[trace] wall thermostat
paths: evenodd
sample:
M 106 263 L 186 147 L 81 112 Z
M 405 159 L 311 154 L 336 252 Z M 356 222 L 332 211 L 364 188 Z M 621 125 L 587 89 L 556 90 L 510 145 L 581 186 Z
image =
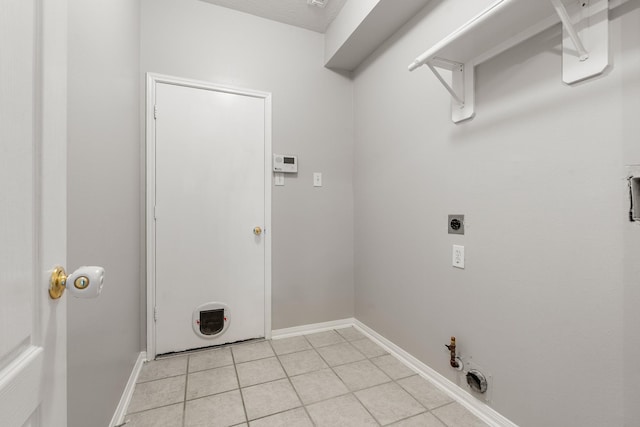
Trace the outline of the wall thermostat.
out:
M 298 165 L 297 156 L 274 154 L 273 157 L 273 172 L 294 173 L 298 173 Z

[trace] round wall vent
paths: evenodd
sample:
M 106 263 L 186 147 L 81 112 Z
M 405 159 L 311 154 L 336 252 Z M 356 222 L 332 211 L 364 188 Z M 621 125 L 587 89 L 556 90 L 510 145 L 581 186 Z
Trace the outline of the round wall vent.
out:
M 488 385 L 486 378 L 481 372 L 475 369 L 471 369 L 466 375 L 466 379 L 468 384 L 473 391 L 480 393 L 486 393 Z

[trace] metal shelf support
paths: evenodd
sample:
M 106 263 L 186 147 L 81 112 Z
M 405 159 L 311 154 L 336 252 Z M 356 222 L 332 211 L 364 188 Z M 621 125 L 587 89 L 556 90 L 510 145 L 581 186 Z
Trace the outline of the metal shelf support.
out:
M 565 7 L 561 0 L 550 0 L 554 7 L 559 17 L 562 22 L 563 28 L 568 34 L 569 38 L 570 38 L 579 54 L 579 60 L 583 61 L 588 60 L 589 54 L 583 44 L 581 39 L 577 32 Z
M 451 111 L 454 124 L 474 117 L 474 68 L 484 62 L 560 22 L 563 28 L 562 53 L 562 81 L 569 85 L 602 74 L 609 65 L 608 45 L 609 41 L 609 8 L 617 7 L 628 0 L 495 0 L 490 6 L 416 58 L 408 67 L 410 72 L 426 64 L 451 96 Z M 445 79 L 438 69 L 451 70 L 451 84 Z
M 434 58 L 424 62 L 452 97 L 451 106 L 452 122 L 457 123 L 471 118 L 475 115 L 474 104 L 475 93 L 474 84 L 474 65 L 471 63 L 465 64 L 441 58 Z M 438 68 L 451 71 L 451 84 L 446 80 L 438 70 Z

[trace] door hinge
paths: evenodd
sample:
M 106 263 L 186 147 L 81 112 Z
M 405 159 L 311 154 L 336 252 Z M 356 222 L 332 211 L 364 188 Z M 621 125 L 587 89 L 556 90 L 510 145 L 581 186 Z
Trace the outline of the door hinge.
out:
M 158 107 L 157 105 L 154 105 L 154 119 L 157 119 Z
M 158 311 L 157 307 L 154 307 L 153 317 L 155 322 L 157 322 L 158 318 Z
M 153 211 L 153 218 L 155 222 L 157 219 L 157 206 L 154 206 Z

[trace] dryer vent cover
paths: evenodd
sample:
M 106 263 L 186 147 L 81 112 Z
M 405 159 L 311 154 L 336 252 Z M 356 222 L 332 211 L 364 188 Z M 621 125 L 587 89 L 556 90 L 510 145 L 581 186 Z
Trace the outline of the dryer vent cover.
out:
M 466 379 L 468 384 L 473 391 L 480 393 L 485 393 L 487 390 L 488 384 L 485 376 L 479 371 L 475 369 L 471 369 L 466 375 Z

